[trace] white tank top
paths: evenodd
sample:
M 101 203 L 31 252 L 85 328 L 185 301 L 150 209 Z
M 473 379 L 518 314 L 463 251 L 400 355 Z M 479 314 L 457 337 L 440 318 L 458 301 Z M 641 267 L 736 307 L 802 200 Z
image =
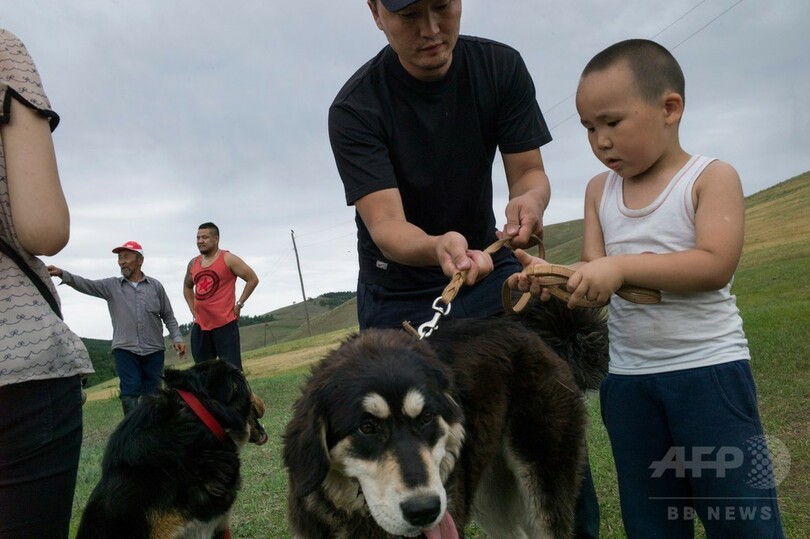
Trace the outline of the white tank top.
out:
M 610 341 L 609 372 L 616 374 L 650 374 L 719 364 L 751 358 L 730 282 L 720 290 L 707 292 L 677 293 L 662 292 L 662 302 L 652 305 L 633 304 L 613 294 L 608 309 L 608 322 Z M 672 179 L 660 195 L 648 206 L 638 210 L 626 208 L 623 201 L 623 179 L 614 172 L 609 172 L 600 204 L 599 217 L 604 237 L 607 256 L 645 253 L 668 253 L 692 249 L 695 245 L 695 211 L 692 201 L 692 187 L 704 168 L 715 159 L 694 155 Z

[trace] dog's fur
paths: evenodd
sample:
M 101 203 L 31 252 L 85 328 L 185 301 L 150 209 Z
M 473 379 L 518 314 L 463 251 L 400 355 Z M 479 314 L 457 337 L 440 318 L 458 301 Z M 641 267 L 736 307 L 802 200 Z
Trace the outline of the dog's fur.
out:
M 83 514 L 77 538 L 141 538 L 224 537 L 233 503 L 240 485 L 239 449 L 247 442 L 262 444 L 267 440 L 267 435 L 258 420 L 264 413 L 264 405 L 259 397 L 252 393 L 244 374 L 224 361 L 214 360 L 197 364 L 186 370 L 167 369 L 164 373 L 165 386 L 157 394 L 146 397 L 117 427 L 111 435 L 103 458 L 101 479 L 93 491 Z M 177 388 L 192 393 L 225 430 L 225 439 L 220 441 L 176 392 Z
M 474 518 L 493 537 L 570 537 L 584 456 L 585 411 L 581 390 L 594 385 L 607 364 L 605 320 L 596 312 L 579 310 L 571 313 L 554 300 L 545 305 L 538 302 L 522 315 L 483 320 L 444 321 L 431 336 L 421 341 L 399 330 L 366 330 L 352 337 L 316 365 L 303 387 L 284 435 L 284 460 L 289 474 L 288 515 L 293 536 L 298 539 L 333 538 L 355 539 L 400 536 L 453 537 L 451 527 L 462 538 L 465 524 Z M 536 334 L 539 328 L 554 328 L 555 347 L 569 354 L 578 374 Z

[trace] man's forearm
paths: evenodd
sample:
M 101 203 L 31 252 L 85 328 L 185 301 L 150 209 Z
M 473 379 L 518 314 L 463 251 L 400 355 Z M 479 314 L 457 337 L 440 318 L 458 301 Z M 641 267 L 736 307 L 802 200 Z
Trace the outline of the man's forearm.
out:
M 161 318 L 169 333 L 169 335 L 173 342 L 183 341 L 182 335 L 179 329 L 179 325 L 174 314 L 168 299 L 164 292 L 164 305 L 168 305 L 161 314 Z
M 259 284 L 259 279 L 255 278 L 247 281 L 243 290 L 239 298 L 238 302 L 244 304 L 248 299 Z
M 435 265 L 440 265 L 437 256 L 437 245 L 438 237 L 429 235 L 420 228 L 405 221 L 392 221 L 385 223 L 378 223 L 372 233 L 372 239 L 382 252 L 385 257 L 400 264 L 419 267 Z
M 62 270 L 61 283 L 67 285 L 81 293 L 101 298 L 107 298 L 107 287 L 104 280 L 92 280 L 73 274 L 66 270 Z
M 510 185 L 509 194 L 510 199 L 525 195 L 534 198 L 541 213 L 545 211 L 550 201 L 551 194 L 550 183 L 546 174 L 542 169 L 533 169 L 528 171 L 520 178 Z

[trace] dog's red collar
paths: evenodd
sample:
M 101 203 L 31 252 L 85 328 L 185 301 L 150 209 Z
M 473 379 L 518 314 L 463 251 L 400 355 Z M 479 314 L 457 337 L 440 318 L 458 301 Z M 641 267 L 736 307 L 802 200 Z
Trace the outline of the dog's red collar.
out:
M 202 404 L 196 396 L 186 390 L 175 389 L 177 392 L 195 413 L 203 423 L 207 426 L 220 442 L 225 440 L 226 434 L 224 430 L 217 420 L 213 416 Z M 226 527 L 224 538 L 231 539 L 230 529 Z
M 175 389 L 177 392 L 201 420 L 211 431 L 219 441 L 224 441 L 226 434 L 223 428 L 213 416 L 202 404 L 197 397 L 190 392 L 178 389 Z

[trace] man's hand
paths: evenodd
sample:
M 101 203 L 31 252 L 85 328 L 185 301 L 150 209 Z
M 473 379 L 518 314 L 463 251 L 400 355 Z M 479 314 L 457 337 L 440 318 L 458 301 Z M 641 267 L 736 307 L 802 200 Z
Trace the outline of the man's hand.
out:
M 183 342 L 174 342 L 174 348 L 178 356 L 182 359 L 185 357 L 186 353 L 186 344 Z
M 436 256 L 445 275 L 451 277 L 458 272 L 467 272 L 464 284 L 471 285 L 482 279 L 494 270 L 494 264 L 490 255 L 480 251 L 469 249 L 467 241 L 462 235 L 456 232 L 449 232 L 437 238 L 436 247 Z
M 550 187 L 548 178 L 545 173 L 541 154 L 538 149 L 523 152 L 502 154 L 505 173 L 509 190 L 509 201 L 505 210 L 506 222 L 500 239 L 511 238 L 510 244 L 512 248 L 525 248 L 529 246 L 530 238 L 533 234 L 541 236 L 543 227 L 543 215 L 550 199 Z
M 542 227 L 543 208 L 534 192 L 530 192 L 523 195 L 512 198 L 507 205 L 505 211 L 507 222 L 503 230 L 496 232 L 499 239 L 509 239 L 509 245 L 513 248 L 524 248 L 530 245 L 532 235 L 542 236 Z

